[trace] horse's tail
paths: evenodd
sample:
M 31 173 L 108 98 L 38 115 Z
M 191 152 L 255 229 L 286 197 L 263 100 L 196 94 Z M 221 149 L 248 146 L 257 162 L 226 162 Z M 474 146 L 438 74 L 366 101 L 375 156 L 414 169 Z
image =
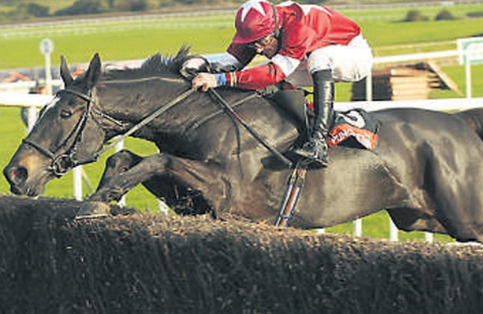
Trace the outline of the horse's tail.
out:
M 474 108 L 476 109 L 471 109 L 454 113 L 454 115 L 455 115 L 467 123 L 479 136 L 483 141 L 483 108 Z

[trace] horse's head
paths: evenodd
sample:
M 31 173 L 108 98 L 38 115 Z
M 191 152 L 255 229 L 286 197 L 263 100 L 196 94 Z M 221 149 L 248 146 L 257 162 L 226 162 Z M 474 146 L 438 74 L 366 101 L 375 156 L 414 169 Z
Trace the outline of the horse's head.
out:
M 101 76 L 101 64 L 99 56 L 96 54 L 91 61 L 88 70 L 83 74 L 74 79 L 71 74 L 64 58 L 62 57 L 60 70 L 65 88 L 57 93 L 55 99 L 41 110 L 39 118 L 32 130 L 23 141 L 9 163 L 3 171 L 6 178 L 10 184 L 12 193 L 31 196 L 37 196 L 45 184 L 53 178 L 62 176 L 75 166 L 93 161 L 98 150 L 102 147 L 105 137 L 105 133 L 93 113 L 98 111 L 94 108 L 96 104 L 96 91 L 95 86 Z

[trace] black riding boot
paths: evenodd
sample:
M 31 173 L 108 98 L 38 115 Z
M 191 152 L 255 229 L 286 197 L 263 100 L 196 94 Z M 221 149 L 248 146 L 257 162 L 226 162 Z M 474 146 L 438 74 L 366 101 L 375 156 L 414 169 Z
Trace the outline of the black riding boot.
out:
M 293 151 L 295 153 L 306 158 L 308 158 L 319 165 L 326 167 L 328 164 L 328 148 L 327 139 L 331 121 L 332 122 L 334 94 L 334 83 L 332 77 L 331 70 L 323 70 L 312 73 L 312 77 L 314 82 L 314 117 L 311 134 L 310 135 L 307 142 L 300 148 Z

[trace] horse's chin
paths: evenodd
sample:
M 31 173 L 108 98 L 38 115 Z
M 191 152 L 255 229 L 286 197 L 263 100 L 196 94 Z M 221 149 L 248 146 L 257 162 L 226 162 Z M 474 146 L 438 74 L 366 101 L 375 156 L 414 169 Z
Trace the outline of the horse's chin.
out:
M 42 190 L 42 188 L 37 189 L 37 188 L 35 189 L 31 189 L 27 190 L 26 196 L 33 198 L 37 198 L 40 194 Z
M 26 196 L 34 198 L 39 196 L 41 189 L 31 189 L 27 187 L 25 187 L 11 186 L 10 191 L 15 195 L 22 196 Z

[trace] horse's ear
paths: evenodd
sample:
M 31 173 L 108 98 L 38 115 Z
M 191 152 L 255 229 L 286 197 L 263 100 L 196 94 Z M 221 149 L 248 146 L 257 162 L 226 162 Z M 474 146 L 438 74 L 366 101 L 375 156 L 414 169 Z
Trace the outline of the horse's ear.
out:
M 72 84 L 73 80 L 73 78 L 68 67 L 66 60 L 62 54 L 61 59 L 60 73 L 62 78 L 65 86 L 68 86 Z
M 96 53 L 90 62 L 89 67 L 87 71 L 85 76 L 86 78 L 86 82 L 88 89 L 92 89 L 97 83 L 101 75 L 101 62 L 100 57 L 98 53 Z

